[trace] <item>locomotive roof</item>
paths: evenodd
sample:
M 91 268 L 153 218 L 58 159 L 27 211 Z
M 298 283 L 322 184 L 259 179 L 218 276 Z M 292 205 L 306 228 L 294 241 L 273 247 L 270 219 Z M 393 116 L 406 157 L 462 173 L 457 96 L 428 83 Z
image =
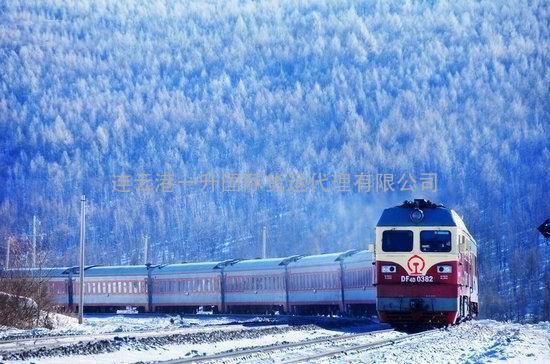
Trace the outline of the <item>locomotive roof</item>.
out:
M 385 209 L 382 214 L 376 226 L 457 226 L 461 225 L 460 219 L 454 211 L 442 205 L 433 203 L 426 200 L 417 200 L 411 201 L 406 201 L 401 205 Z M 420 209 L 423 213 L 423 218 L 417 222 L 413 222 L 411 218 L 411 213 L 416 209 Z
M 292 257 L 278 258 L 257 259 L 243 260 L 239 261 L 231 265 L 227 266 L 226 271 L 252 270 L 259 269 L 278 269 L 282 268 L 287 264 L 295 260 L 300 259 L 300 256 L 290 256 Z

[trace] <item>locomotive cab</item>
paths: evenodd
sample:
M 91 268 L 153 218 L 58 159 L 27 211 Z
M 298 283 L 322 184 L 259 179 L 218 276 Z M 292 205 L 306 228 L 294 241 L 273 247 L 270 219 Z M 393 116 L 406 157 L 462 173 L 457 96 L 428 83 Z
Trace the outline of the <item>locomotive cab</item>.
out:
M 452 324 L 476 315 L 478 310 L 477 299 L 477 273 L 475 267 L 477 251 L 476 244 L 459 216 L 452 210 L 425 200 L 414 200 L 395 207 L 384 210 L 376 228 L 375 254 L 377 302 L 377 310 L 381 321 L 397 325 L 414 325 L 418 324 L 441 325 Z

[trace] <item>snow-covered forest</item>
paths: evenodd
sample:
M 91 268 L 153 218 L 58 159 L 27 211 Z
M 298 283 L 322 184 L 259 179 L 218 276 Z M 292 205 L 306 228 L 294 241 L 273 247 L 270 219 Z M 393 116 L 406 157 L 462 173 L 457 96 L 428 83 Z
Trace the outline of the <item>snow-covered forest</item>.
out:
M 77 264 L 80 194 L 87 195 L 87 264 L 135 264 L 143 261 L 143 237 L 148 235 L 151 261 L 156 263 L 259 256 L 262 227 L 266 225 L 269 257 L 367 248 L 382 209 L 415 197 L 427 197 L 459 211 L 479 243 L 482 307 L 486 315 L 499 318 L 550 318 L 550 248 L 535 228 L 550 216 L 549 69 L 549 3 L 545 1 L 247 1 L 6 1 L 0 2 L 0 257 L 5 255 L 5 242 L 10 238 L 24 252 L 32 232 L 33 214 L 39 219 L 38 242 L 50 265 Z M 378 189 L 375 183 L 382 174 L 394 176 L 393 190 Z M 436 188 L 421 188 L 424 173 L 437 175 Z M 371 176 L 370 190 L 358 188 L 357 176 Z M 399 181 L 404 175 L 415 188 L 407 191 Z M 282 189 L 266 188 L 279 175 Z M 292 188 L 297 179 L 305 181 L 304 190 Z M 222 189 L 231 177 L 233 190 Z

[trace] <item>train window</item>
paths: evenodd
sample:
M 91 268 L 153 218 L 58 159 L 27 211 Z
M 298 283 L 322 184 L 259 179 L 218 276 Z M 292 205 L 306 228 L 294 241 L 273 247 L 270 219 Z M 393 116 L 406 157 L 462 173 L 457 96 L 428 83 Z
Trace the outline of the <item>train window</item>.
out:
M 409 230 L 388 230 L 383 232 L 382 241 L 382 250 L 385 252 L 408 252 L 412 251 L 413 247 L 413 232 Z
M 451 244 L 451 235 L 450 231 L 426 230 L 421 232 L 420 237 L 420 247 L 422 252 L 450 252 L 452 247 Z

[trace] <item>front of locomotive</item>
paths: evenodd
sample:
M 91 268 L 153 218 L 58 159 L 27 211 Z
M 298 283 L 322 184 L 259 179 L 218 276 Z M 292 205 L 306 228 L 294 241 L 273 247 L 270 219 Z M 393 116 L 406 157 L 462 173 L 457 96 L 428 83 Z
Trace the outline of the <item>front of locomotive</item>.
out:
M 407 201 L 399 206 L 385 209 L 376 227 L 375 257 L 376 267 L 377 310 L 381 321 L 397 326 L 410 325 L 445 325 L 455 323 L 458 311 L 458 265 L 459 257 L 457 233 L 457 223 L 458 217 L 454 211 L 426 200 Z

